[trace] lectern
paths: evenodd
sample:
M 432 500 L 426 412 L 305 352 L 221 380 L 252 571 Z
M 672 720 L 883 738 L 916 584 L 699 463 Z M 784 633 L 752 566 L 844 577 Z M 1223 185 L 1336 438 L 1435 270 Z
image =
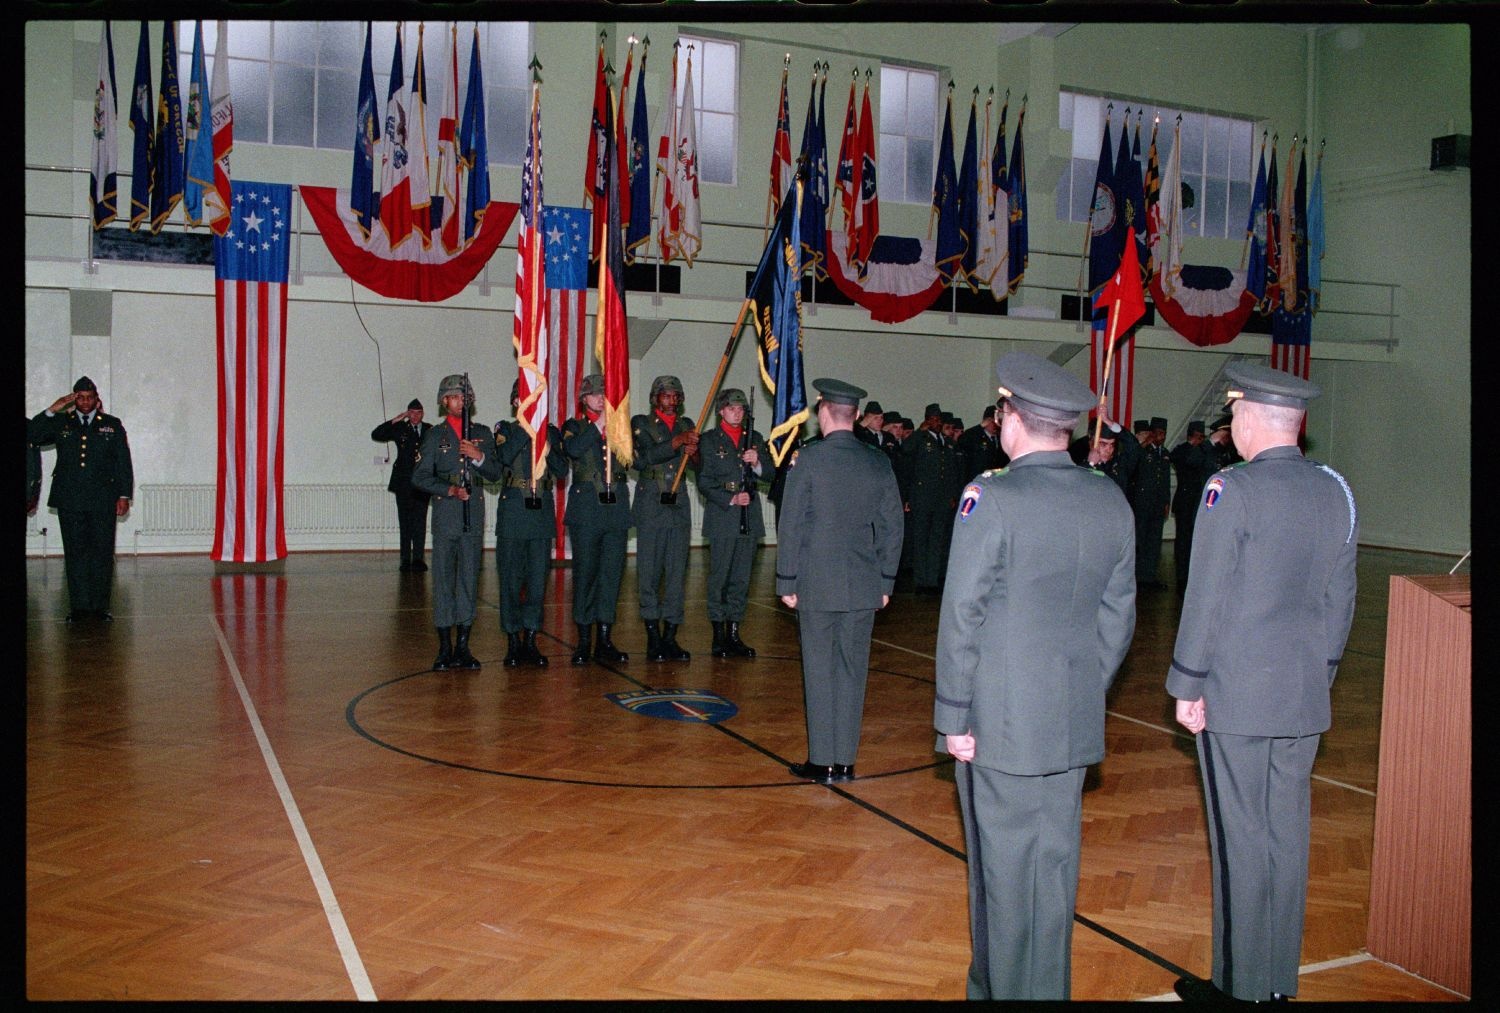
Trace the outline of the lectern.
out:
M 1367 944 L 1370 954 L 1467 996 L 1471 995 L 1471 674 L 1471 604 L 1469 575 L 1391 576 Z

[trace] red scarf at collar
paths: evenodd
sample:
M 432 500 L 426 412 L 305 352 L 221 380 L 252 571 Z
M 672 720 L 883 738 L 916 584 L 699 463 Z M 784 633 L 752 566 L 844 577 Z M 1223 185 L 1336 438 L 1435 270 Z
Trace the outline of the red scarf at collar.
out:
M 658 409 L 653 409 L 653 413 L 667 426 L 669 432 L 675 429 L 675 422 L 678 416 L 665 414 Z
M 740 445 L 741 436 L 743 431 L 743 426 L 732 426 L 721 421 L 720 427 L 725 434 L 737 449 Z

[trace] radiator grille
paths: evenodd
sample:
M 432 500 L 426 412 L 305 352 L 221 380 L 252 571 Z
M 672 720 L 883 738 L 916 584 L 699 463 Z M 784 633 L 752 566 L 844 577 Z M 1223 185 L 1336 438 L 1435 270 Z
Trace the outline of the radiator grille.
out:
M 345 483 L 288 485 L 282 490 L 286 532 L 291 535 L 392 532 L 397 528 L 395 512 L 383 485 Z M 135 506 L 139 509 L 139 534 L 213 536 L 215 528 L 216 491 L 212 484 L 158 484 L 141 486 Z

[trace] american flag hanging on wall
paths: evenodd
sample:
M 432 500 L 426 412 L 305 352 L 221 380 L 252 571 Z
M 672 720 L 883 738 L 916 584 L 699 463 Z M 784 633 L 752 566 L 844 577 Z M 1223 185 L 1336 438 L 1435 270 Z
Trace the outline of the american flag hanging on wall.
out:
M 218 366 L 218 456 L 215 537 L 210 557 L 216 561 L 250 563 L 271 561 L 287 556 L 283 515 L 283 409 L 289 255 L 288 230 L 292 196 L 291 185 L 233 180 L 231 223 L 224 236 L 214 238 L 217 358 Z

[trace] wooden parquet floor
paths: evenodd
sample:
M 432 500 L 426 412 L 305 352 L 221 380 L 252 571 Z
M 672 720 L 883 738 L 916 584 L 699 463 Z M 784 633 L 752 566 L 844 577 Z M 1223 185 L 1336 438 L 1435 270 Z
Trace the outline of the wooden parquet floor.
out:
M 433 673 L 427 575 L 399 574 L 391 553 L 296 554 L 279 574 L 215 575 L 207 558 L 119 558 L 112 625 L 69 625 L 61 559 L 26 561 L 24 995 L 35 1000 L 532 999 L 961 999 L 969 953 L 963 844 L 951 764 L 933 750 L 931 719 L 937 599 L 899 596 L 877 621 L 857 780 L 831 788 L 792 781 L 783 766 L 806 757 L 796 623 L 773 595 L 774 550 L 759 554 L 743 635 L 760 653 L 751 661 L 712 660 L 702 597 L 706 555 L 693 553 L 684 641 L 691 663 L 646 664 L 630 567 L 615 641 L 633 657 L 623 665 L 571 667 L 570 570 L 553 572 L 542 641 L 549 669 L 504 669 L 493 555 L 487 554 L 474 645 L 482 671 Z M 1196 761 L 1162 688 L 1180 606 L 1174 592 L 1143 593 L 1136 642 L 1109 698 L 1107 759 L 1087 779 L 1072 996 L 1088 1001 L 1169 997 L 1179 972 L 1207 973 L 1210 960 L 1208 855 Z M 1315 767 L 1311 872 L 1300 999 L 1447 1001 L 1462 998 L 1364 954 L 1388 574 L 1447 570 L 1442 557 L 1365 550 L 1356 625 L 1334 693 L 1335 720 Z M 606 695 L 673 687 L 713 691 L 739 708 L 723 723 L 665 720 L 617 707 Z

